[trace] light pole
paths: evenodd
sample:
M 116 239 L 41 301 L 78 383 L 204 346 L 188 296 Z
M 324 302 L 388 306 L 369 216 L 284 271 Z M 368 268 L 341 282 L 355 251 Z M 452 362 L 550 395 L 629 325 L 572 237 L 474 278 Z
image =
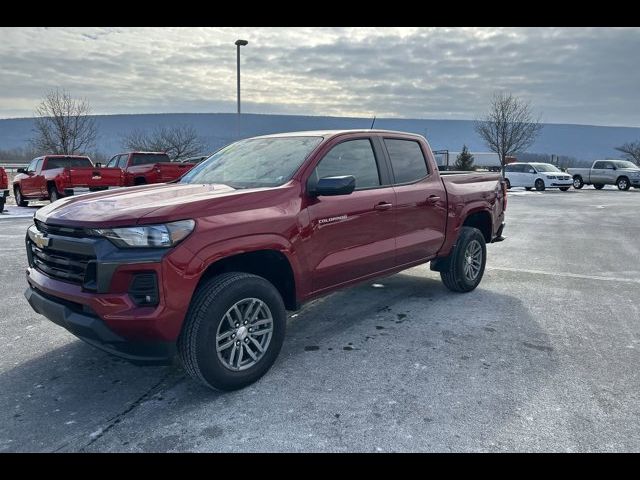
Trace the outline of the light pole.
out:
M 240 47 L 248 45 L 248 41 L 239 39 L 234 43 L 237 47 L 237 113 L 240 114 L 241 112 L 241 106 L 240 83 Z

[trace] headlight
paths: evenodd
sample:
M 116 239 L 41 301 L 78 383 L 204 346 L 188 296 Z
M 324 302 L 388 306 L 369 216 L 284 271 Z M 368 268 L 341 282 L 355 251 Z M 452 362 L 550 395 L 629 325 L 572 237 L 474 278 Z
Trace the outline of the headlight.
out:
M 193 230 L 195 226 L 195 220 L 183 220 L 164 224 L 138 226 L 121 228 L 93 229 L 93 234 L 104 237 L 108 239 L 117 246 L 123 248 L 164 248 L 174 246 L 189 235 Z

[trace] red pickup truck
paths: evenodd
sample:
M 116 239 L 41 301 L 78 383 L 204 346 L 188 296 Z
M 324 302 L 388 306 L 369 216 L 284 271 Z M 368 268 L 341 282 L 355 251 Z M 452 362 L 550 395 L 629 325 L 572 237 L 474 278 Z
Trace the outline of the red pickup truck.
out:
M 167 154 L 163 152 L 130 152 L 116 155 L 111 158 L 107 164 L 107 167 L 119 167 L 125 172 L 125 185 L 130 186 L 170 182 L 178 178 L 195 166 L 193 163 L 188 163 L 172 162 Z
M 137 363 L 170 361 L 176 353 L 189 374 L 214 389 L 237 389 L 256 381 L 270 368 L 280 350 L 285 333 L 286 311 L 298 309 L 302 303 L 342 288 L 428 262 L 452 292 L 468 292 L 477 287 L 484 273 L 487 243 L 503 240 L 506 187 L 499 174 L 439 172 L 427 141 L 420 135 L 376 130 L 283 133 L 242 140 L 224 147 L 173 184 L 139 186 L 116 192 L 100 192 L 63 200 L 38 210 L 27 234 L 27 288 L 25 295 L 33 309 L 93 345 Z
M 18 174 L 13 180 L 13 187 L 16 203 L 20 206 L 28 206 L 28 200 L 49 200 L 53 202 L 64 196 L 72 195 L 76 193 L 104 190 L 110 187 L 122 187 L 124 179 L 122 172 L 119 168 L 101 168 L 94 166 L 90 158 L 86 156 L 66 155 L 46 155 L 32 160 L 28 167 L 18 169 Z
M 8 177 L 6 172 L 4 168 L 0 167 L 0 212 L 1 214 L 4 210 L 6 199 L 9 195 L 8 184 Z

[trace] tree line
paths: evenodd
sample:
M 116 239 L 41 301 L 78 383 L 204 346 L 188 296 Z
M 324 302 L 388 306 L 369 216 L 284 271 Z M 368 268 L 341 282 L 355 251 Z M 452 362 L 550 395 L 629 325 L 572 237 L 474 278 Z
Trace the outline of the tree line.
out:
M 48 92 L 35 110 L 34 131 L 33 137 L 25 148 L 0 151 L 0 158 L 21 161 L 26 161 L 43 154 L 89 154 L 96 161 L 106 161 L 106 156 L 96 150 L 98 130 L 89 102 L 85 99 L 74 98 L 65 90 L 56 89 Z M 491 98 L 487 113 L 474 122 L 474 129 L 488 149 L 499 156 L 503 173 L 508 157 L 525 153 L 541 133 L 543 126 L 539 118 L 534 115 L 531 104 L 507 92 L 497 92 Z M 167 153 L 173 161 L 207 153 L 207 144 L 198 134 L 194 127 L 189 125 L 157 126 L 150 130 L 135 129 L 122 135 L 121 144 L 125 150 L 158 151 Z M 626 159 L 640 165 L 640 140 L 625 143 L 614 148 Z M 465 144 L 455 163 L 455 169 L 473 170 L 473 158 Z

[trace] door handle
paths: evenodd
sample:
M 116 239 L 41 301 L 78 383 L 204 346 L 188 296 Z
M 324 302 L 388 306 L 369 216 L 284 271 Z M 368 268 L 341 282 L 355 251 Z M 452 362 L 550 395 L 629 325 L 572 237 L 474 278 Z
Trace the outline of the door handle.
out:
M 381 202 L 374 206 L 375 211 L 376 210 L 388 210 L 392 208 L 393 206 L 393 204 L 386 202 Z
M 441 196 L 432 195 L 427 198 L 427 203 L 434 205 L 439 201 L 440 201 Z

